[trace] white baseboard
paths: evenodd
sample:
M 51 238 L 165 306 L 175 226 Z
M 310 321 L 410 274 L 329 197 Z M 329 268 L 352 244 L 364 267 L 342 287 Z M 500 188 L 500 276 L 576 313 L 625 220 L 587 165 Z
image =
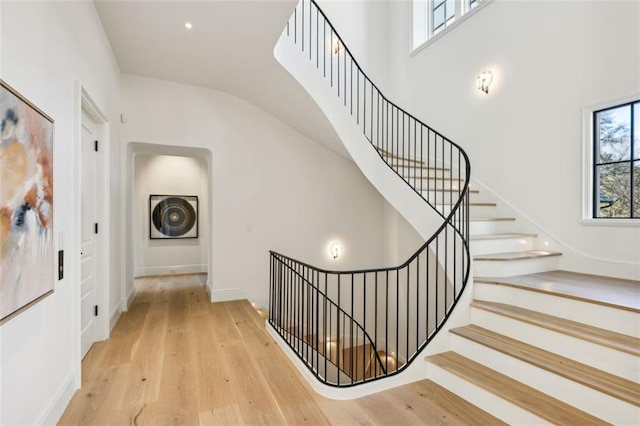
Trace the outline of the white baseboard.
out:
M 119 319 L 122 313 L 123 312 L 121 307 L 122 303 L 116 305 L 116 306 L 112 311 L 110 315 L 109 326 L 109 332 L 111 332 Z
M 236 288 L 232 288 L 230 289 L 210 290 L 211 302 L 217 302 L 237 300 L 247 299 L 250 300 L 247 294 L 241 290 Z
M 149 267 L 137 268 L 135 271 L 135 276 L 136 278 L 140 277 L 162 275 L 180 274 L 199 273 L 207 273 L 207 264 L 194 264 L 192 265 L 179 265 L 169 266 Z
M 117 306 L 112 310 L 110 318 L 110 322 L 109 326 L 111 332 L 119 319 L 122 313 L 127 311 L 131 305 L 136 295 L 135 289 L 134 287 L 127 296 L 122 298 Z
M 136 295 L 135 287 L 131 289 L 131 290 L 125 301 L 124 301 L 126 305 L 123 310 L 124 311 L 128 311 L 128 310 L 132 303 Z
M 43 425 L 56 425 L 65 410 L 78 387 L 76 385 L 76 372 L 71 372 L 67 379 L 59 389 L 50 405 L 41 417 L 38 424 Z

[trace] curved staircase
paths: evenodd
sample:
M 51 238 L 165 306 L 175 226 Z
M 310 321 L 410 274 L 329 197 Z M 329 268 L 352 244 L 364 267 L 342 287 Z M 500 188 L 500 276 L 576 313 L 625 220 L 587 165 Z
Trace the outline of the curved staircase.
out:
M 426 241 L 402 264 L 394 267 L 344 271 L 325 270 L 278 253 L 271 252 L 271 264 L 269 325 L 304 365 L 317 382 L 336 388 L 355 387 L 397 375 L 409 368 L 423 350 L 445 327 L 468 282 L 470 269 L 468 211 L 470 165 L 466 154 L 460 147 L 387 99 L 367 76 L 314 1 L 304 0 L 296 8 L 274 52 L 277 58 L 305 87 L 327 115 L 351 156 L 365 175 L 395 208 L 403 213 Z
M 352 271 L 329 271 L 271 252 L 269 328 L 291 351 L 315 381 L 334 388 L 352 388 L 420 369 L 410 380 L 430 379 L 508 424 L 640 424 L 640 282 L 558 271 L 561 255 L 520 224 L 486 193 L 470 185 L 470 164 L 463 149 L 389 101 L 365 75 L 342 40 L 313 0 L 303 0 L 296 8 L 273 54 L 300 81 L 330 120 L 356 164 L 379 191 L 427 241 L 407 261 L 397 267 Z M 465 296 L 473 257 L 473 294 Z M 426 360 L 426 368 L 413 361 L 420 357 Z M 388 387 L 403 383 L 395 379 Z

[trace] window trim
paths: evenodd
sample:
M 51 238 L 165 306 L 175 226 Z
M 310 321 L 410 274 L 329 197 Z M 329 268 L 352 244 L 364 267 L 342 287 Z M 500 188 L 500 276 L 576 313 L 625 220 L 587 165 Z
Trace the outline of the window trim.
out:
M 583 159 L 582 172 L 582 217 L 578 220 L 582 225 L 593 226 L 625 226 L 640 227 L 640 218 L 593 218 L 594 206 L 594 187 L 595 133 L 594 113 L 604 110 L 631 103 L 634 103 L 640 100 L 640 92 L 637 93 L 588 106 L 582 108 L 582 134 L 583 144 L 582 155 Z
M 461 5 L 462 1 L 456 0 L 456 16 L 454 22 L 444 28 L 436 34 L 430 36 L 432 23 L 428 17 L 432 17 L 431 13 L 426 13 L 432 6 L 433 0 L 413 0 L 411 3 L 410 21 L 409 56 L 413 56 L 460 25 L 460 24 L 476 14 L 479 10 L 483 10 L 487 5 L 493 3 L 494 0 L 483 0 L 476 6 L 471 8 L 467 5 Z M 415 40 L 419 38 L 423 40 L 416 45 Z M 462 11 L 462 16 L 457 16 L 458 11 Z M 465 4 L 468 0 L 463 0 Z

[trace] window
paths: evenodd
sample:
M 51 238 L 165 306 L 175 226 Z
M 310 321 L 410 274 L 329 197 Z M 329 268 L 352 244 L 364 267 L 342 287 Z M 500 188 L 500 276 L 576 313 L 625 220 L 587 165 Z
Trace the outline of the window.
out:
M 640 99 L 632 102 L 622 104 L 598 110 L 593 112 L 593 161 L 592 218 L 614 218 L 623 219 L 640 218 Z
M 433 37 L 441 33 L 446 29 L 451 27 L 454 23 L 458 23 L 462 17 L 478 7 L 483 3 L 488 3 L 490 0 L 413 0 L 412 4 L 413 26 L 413 48 L 416 49 Z

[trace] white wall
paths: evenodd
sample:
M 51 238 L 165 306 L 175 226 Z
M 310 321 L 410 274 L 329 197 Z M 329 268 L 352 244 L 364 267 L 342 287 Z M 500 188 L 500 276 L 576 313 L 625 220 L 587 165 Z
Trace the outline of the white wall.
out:
M 122 128 L 123 141 L 129 144 L 128 151 L 134 152 L 140 144 L 157 144 L 157 150 L 194 148 L 209 153 L 211 174 L 209 182 L 211 251 L 209 261 L 209 285 L 215 297 L 243 295 L 264 306 L 268 303 L 269 250 L 273 250 L 320 267 L 335 269 L 376 267 L 383 262 L 383 199 L 352 163 L 298 133 L 262 110 L 232 95 L 207 89 L 133 76 L 124 76 L 122 82 L 123 109 L 128 121 Z M 334 240 L 340 240 L 344 247 L 344 255 L 335 261 L 329 257 L 328 246 Z M 133 268 L 128 266 L 127 291 L 132 289 Z M 153 150 L 153 145 L 145 145 L 146 149 Z
M 410 1 L 387 1 L 388 17 L 382 17 L 364 13 L 350 14 L 354 8 L 339 8 L 340 22 L 373 31 L 382 25 L 390 25 L 388 43 L 381 43 L 371 34 L 385 60 L 380 76 L 388 75 L 386 95 L 399 105 L 462 146 L 470 156 L 473 177 L 524 214 L 564 246 L 563 269 L 640 278 L 640 226 L 590 226 L 582 223 L 582 173 L 583 156 L 582 111 L 584 107 L 640 93 L 640 3 L 620 1 L 588 1 L 554 2 L 495 0 L 476 14 L 413 56 L 409 56 L 411 11 Z M 488 96 L 475 89 L 475 76 L 485 68 L 494 71 L 494 82 Z M 363 56 L 371 55 L 372 48 L 363 48 Z M 357 29 L 345 27 L 345 32 L 358 33 Z M 358 36 L 358 44 L 369 38 Z M 363 17 L 376 21 L 362 22 Z M 326 6 L 338 7 L 331 1 Z M 338 33 L 344 28 L 337 24 Z
M 374 82 L 383 93 L 387 92 L 388 74 L 389 68 L 387 63 L 388 59 L 386 54 L 392 29 L 388 24 L 390 10 L 390 2 L 377 0 L 373 1 L 353 0 L 322 0 L 317 2 L 322 10 L 345 43 L 347 47 L 370 80 Z
M 425 241 L 419 234 L 399 212 L 389 203 L 385 201 L 384 208 L 384 246 L 385 266 L 397 266 L 403 263 L 421 247 Z
M 55 423 L 76 388 L 80 384 L 79 293 L 79 197 L 78 165 L 73 160 L 80 154 L 73 141 L 79 126 L 80 99 L 74 85 L 79 81 L 112 123 L 116 122 L 119 109 L 119 71 L 92 2 L 24 2 L 2 1 L 0 5 L 1 16 L 0 37 L 1 66 L 0 77 L 39 107 L 55 120 L 54 139 L 54 230 L 56 250 L 63 245 L 65 252 L 65 279 L 55 282 L 55 291 L 52 295 L 0 326 L 0 424 L 35 424 L 39 422 Z M 111 152 L 112 165 L 111 200 L 112 259 L 116 259 L 119 243 L 119 202 L 117 191 L 119 184 L 119 142 L 118 127 L 111 125 L 110 138 L 105 144 Z M 120 281 L 118 264 L 112 262 L 109 267 L 111 274 L 110 293 L 119 293 Z
M 135 276 L 161 275 L 175 273 L 187 273 L 206 272 L 206 238 L 210 231 L 207 220 L 202 220 L 207 215 L 207 170 L 205 162 L 201 159 L 189 157 L 149 155 L 139 154 L 134 158 L 134 218 L 133 223 Z M 149 197 L 149 195 L 186 195 L 198 197 L 200 223 L 198 231 L 198 238 L 190 239 L 149 239 Z

